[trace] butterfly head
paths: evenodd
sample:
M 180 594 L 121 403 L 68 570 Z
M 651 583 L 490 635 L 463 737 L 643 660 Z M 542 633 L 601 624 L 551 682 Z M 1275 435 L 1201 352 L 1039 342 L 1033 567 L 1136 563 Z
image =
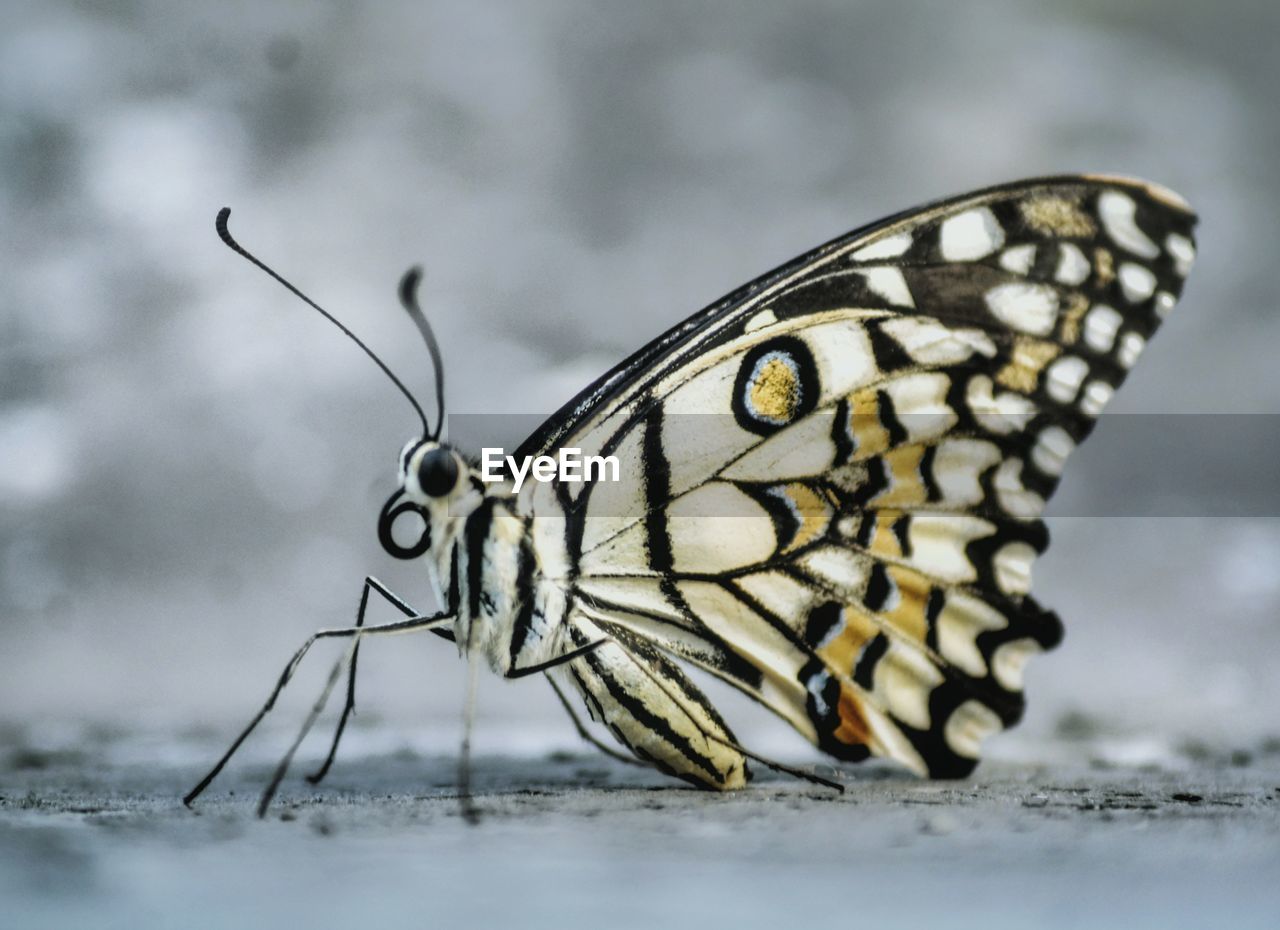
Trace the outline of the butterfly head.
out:
M 430 438 L 417 438 L 406 444 L 399 457 L 398 488 L 384 506 L 379 519 L 379 537 L 385 550 L 396 558 L 411 559 L 423 555 L 431 548 L 431 527 L 462 516 L 469 510 L 468 501 L 477 496 L 471 477 L 471 470 L 461 455 L 454 448 Z M 415 543 L 404 545 L 393 531 L 395 524 L 407 515 L 417 516 L 421 534 Z

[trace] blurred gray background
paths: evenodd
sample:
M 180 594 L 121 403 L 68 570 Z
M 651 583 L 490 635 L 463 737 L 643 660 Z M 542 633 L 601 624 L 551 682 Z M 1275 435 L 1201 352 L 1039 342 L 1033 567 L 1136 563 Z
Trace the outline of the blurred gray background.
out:
M 341 335 L 217 242 L 212 218 L 226 204 L 238 237 L 365 337 L 431 406 L 427 358 L 393 298 L 397 277 L 413 261 L 426 264 L 424 300 L 446 352 L 453 413 L 547 413 L 634 348 L 740 283 L 845 230 L 922 201 L 1028 175 L 1101 170 L 1144 176 L 1182 192 L 1201 213 L 1200 258 L 1183 299 L 1113 406 L 1120 413 L 1268 414 L 1280 411 L 1280 316 L 1275 309 L 1280 6 L 1268 0 L 1031 3 L 759 2 L 252 3 L 0 1 L 0 30 L 0 719 L 5 740 L 74 741 L 86 728 L 159 734 L 155 752 L 174 752 L 181 734 L 225 734 L 258 705 L 290 651 L 314 628 L 349 623 L 365 573 L 378 575 L 420 607 L 432 606 L 422 570 L 382 555 L 374 528 L 413 414 L 379 374 Z M 1065 645 L 1030 668 L 1028 720 L 990 749 L 1024 759 L 1081 723 L 1114 737 L 1117 755 L 1138 762 L 1190 741 L 1241 746 L 1276 732 L 1280 527 L 1273 516 L 1227 518 L 1169 501 L 1168 515 L 1073 517 L 1070 502 L 1160 474 L 1228 496 L 1270 483 L 1269 441 L 1223 451 L 1212 430 L 1188 429 L 1154 454 L 1122 417 L 1107 419 L 1069 468 L 1035 589 L 1066 621 Z M 428 636 L 369 643 L 362 658 L 361 710 L 352 739 L 452 747 L 462 704 L 461 664 L 449 645 Z M 546 686 L 484 679 L 476 740 L 480 751 L 537 751 L 576 742 Z M 796 757 L 806 750 L 785 726 L 713 688 L 745 740 Z M 318 660 L 277 717 L 292 726 L 315 693 L 325 663 Z

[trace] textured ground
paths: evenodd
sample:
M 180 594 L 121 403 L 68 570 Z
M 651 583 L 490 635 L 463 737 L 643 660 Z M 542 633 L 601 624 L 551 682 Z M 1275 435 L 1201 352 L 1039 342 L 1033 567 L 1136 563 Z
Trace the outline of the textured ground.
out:
M 265 822 L 252 813 L 269 767 L 259 759 L 232 766 L 192 813 L 177 798 L 201 773 L 192 756 L 216 747 L 199 736 L 168 744 L 104 732 L 73 750 L 33 749 L 12 733 L 0 777 L 0 894 L 7 927 L 269 926 L 289 921 L 308 927 L 377 925 L 651 927 L 663 924 L 773 926 L 827 919 L 853 924 L 934 920 L 952 927 L 1138 925 L 1264 927 L 1280 912 L 1280 751 L 1273 741 L 1225 755 L 1191 749 L 1156 765 L 1126 766 L 1094 761 L 1046 765 L 986 763 L 970 782 L 930 784 L 873 765 L 844 772 L 844 795 L 762 772 L 750 790 L 726 798 L 691 790 L 592 754 L 557 752 L 533 758 L 482 756 L 475 766 L 482 822 L 472 827 L 458 814 L 452 757 L 401 752 L 343 759 L 320 789 L 291 777 Z

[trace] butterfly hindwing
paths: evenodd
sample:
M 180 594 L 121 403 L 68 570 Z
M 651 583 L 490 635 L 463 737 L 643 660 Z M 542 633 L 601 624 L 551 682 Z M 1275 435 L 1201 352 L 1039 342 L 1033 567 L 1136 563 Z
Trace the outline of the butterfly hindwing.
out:
M 1084 437 L 1177 297 L 1194 254 L 1191 213 L 1173 194 L 1142 183 L 1110 178 L 1071 177 L 1009 185 L 910 212 L 837 240 L 749 285 L 666 334 L 590 388 L 526 443 L 525 455 L 566 447 L 620 457 L 625 479 L 617 484 L 536 486 L 522 496 L 529 513 L 565 512 L 573 595 L 584 613 L 648 645 L 707 668 L 774 710 L 821 748 L 844 760 L 887 755 L 922 773 L 956 777 L 973 768 L 982 738 L 1017 721 L 1022 713 L 1022 664 L 1060 639 L 1059 621 L 1029 596 L 1031 564 L 1048 542 L 1040 514 L 1059 481 L 1065 459 Z

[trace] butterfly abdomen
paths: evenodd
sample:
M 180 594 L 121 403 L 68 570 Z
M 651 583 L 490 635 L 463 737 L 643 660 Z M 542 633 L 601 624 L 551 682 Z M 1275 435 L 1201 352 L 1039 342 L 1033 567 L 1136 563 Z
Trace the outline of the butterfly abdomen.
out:
M 673 662 L 641 638 L 620 626 L 578 615 L 570 622 L 570 638 L 576 648 L 606 636 L 612 642 L 568 664 L 563 674 L 584 699 L 592 718 L 603 725 L 639 759 L 666 773 L 703 788 L 725 791 L 744 787 L 751 776 L 746 759 L 735 747 L 734 735 L 712 705 Z

